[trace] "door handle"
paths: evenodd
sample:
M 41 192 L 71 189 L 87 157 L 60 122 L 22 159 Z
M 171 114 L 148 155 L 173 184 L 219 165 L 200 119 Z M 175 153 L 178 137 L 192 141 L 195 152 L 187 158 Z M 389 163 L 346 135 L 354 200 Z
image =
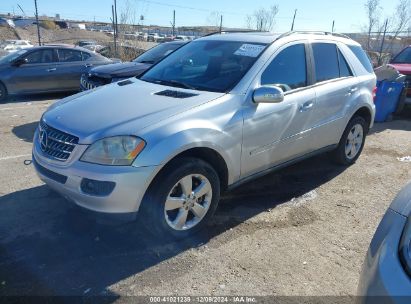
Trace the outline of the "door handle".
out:
M 350 95 L 354 93 L 358 90 L 358 87 L 353 87 L 349 89 L 348 94 Z
M 92 67 L 94 65 L 92 64 L 85 64 L 85 67 Z
M 308 101 L 301 105 L 299 111 L 302 112 L 310 110 L 314 105 L 314 102 L 312 101 Z
M 46 70 L 47 72 L 51 72 L 56 71 L 56 68 L 51 68 Z

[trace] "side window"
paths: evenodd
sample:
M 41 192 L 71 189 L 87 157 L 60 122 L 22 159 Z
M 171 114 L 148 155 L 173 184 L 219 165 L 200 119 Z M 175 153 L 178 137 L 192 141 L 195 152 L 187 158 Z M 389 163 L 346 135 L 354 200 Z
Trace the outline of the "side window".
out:
M 346 60 L 340 50 L 338 50 L 338 55 L 340 71 L 340 77 L 348 77 L 353 76 L 352 72 Z
M 48 63 L 54 62 L 53 55 L 53 50 L 51 49 L 44 49 L 46 50 L 41 50 L 35 51 L 29 54 L 25 57 L 27 59 L 27 63 L 29 64 Z
M 316 82 L 320 82 L 338 78 L 340 77 L 339 65 L 338 60 L 337 53 L 337 49 L 335 44 L 327 43 L 313 43 L 312 45 L 315 64 Z
M 289 47 L 283 50 L 276 56 L 263 73 L 261 77 L 261 85 L 277 85 L 283 88 L 284 91 L 305 87 L 307 84 L 307 74 L 306 61 L 305 44 L 298 44 Z
M 82 55 L 80 51 L 68 49 L 59 49 L 58 51 L 59 57 L 59 61 L 62 62 L 73 62 L 82 61 Z
M 89 59 L 90 59 L 91 55 L 89 53 L 83 52 L 82 53 L 82 60 L 85 61 Z
M 373 67 L 370 59 L 361 47 L 362 46 L 349 45 L 348 46 L 361 63 L 364 67 L 369 73 L 373 73 Z

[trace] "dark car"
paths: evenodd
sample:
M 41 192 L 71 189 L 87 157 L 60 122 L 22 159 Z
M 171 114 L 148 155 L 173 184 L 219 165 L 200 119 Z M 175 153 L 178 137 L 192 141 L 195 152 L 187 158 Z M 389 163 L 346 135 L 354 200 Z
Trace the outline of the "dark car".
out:
M 0 58 L 0 101 L 5 100 L 8 95 L 74 91 L 79 91 L 78 85 L 81 75 L 87 71 L 90 67 L 110 64 L 114 61 L 80 47 L 71 47 L 60 45 L 49 45 L 20 50 Z
M 390 66 L 392 66 L 400 72 L 401 74 L 406 75 L 406 98 L 405 103 L 407 104 L 411 104 L 411 46 L 409 46 L 405 48 L 397 55 L 390 61 Z
M 411 303 L 411 182 L 397 194 L 397 196 L 391 204 L 381 221 L 370 244 L 363 267 L 361 276 L 359 281 L 358 294 L 360 296 L 356 304 L 400 304 Z
M 81 90 L 88 90 L 96 87 L 139 75 L 156 63 L 186 43 L 185 41 L 177 41 L 173 42 L 163 43 L 152 48 L 139 56 L 131 62 L 119 63 L 108 66 L 92 68 L 89 72 L 82 75 L 80 83 Z

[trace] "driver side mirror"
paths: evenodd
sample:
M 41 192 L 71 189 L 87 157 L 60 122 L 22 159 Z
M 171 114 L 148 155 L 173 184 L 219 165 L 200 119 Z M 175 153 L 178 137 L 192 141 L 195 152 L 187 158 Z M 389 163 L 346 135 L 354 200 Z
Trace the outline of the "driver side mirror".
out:
M 28 62 L 27 58 L 20 58 L 18 59 L 13 62 L 13 66 L 17 66 L 17 67 L 22 65 L 28 63 Z
M 255 90 L 253 94 L 253 102 L 256 103 L 279 103 L 283 101 L 284 99 L 284 94 L 283 90 L 279 87 L 275 86 L 263 86 L 256 89 Z

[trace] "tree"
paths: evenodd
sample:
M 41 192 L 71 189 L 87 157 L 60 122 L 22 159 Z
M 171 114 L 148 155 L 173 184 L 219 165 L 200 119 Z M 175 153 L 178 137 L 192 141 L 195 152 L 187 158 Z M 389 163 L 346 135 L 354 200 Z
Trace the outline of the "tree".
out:
M 369 51 L 371 48 L 371 42 L 370 44 L 371 38 L 371 34 L 373 30 L 377 27 L 379 27 L 380 21 L 380 11 L 381 9 L 380 4 L 380 0 L 367 0 L 367 1 L 364 6 L 366 10 L 367 14 L 368 22 L 367 28 L 368 27 L 367 48 Z
M 279 6 L 277 5 L 273 5 L 269 8 L 261 8 L 257 10 L 255 10 L 253 14 L 249 15 L 247 15 L 246 20 L 246 24 L 247 28 L 252 29 L 254 29 L 258 31 L 271 31 L 273 28 L 275 24 L 275 18 L 279 11 Z
M 217 11 L 214 11 L 210 13 L 210 14 L 207 18 L 207 24 L 214 27 L 218 28 L 220 27 L 221 19 L 221 13 Z

